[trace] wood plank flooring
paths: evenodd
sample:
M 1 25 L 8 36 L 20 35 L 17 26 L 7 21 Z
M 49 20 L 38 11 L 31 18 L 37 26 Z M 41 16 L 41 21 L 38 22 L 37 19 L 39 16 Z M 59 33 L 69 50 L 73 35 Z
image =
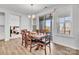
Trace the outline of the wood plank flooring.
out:
M 29 51 L 29 47 L 27 48 L 21 45 L 21 39 L 20 38 L 17 38 L 17 39 L 12 39 L 8 41 L 0 41 L 0 55 L 44 55 L 44 50 L 40 49 L 39 50 L 35 50 L 35 48 L 34 49 L 32 49 L 32 52 Z M 52 55 L 53 54 L 53 49 L 52 49 L 52 53 L 51 54 L 49 54 L 49 51 L 47 47 L 47 53 L 48 55 Z M 53 47 L 52 47 L 53 48 Z

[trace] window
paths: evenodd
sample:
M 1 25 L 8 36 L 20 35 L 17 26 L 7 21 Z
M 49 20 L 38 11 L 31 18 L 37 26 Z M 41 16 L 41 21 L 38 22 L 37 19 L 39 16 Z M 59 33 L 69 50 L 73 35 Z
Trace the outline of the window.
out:
M 59 20 L 59 33 L 63 34 L 70 35 L 71 31 L 71 22 L 72 18 L 70 17 L 60 17 Z
M 39 17 L 39 28 L 41 31 L 44 30 L 45 26 L 45 21 L 44 16 L 40 16 L 42 17 Z
M 39 17 L 39 27 L 41 31 L 41 32 L 45 32 L 49 34 L 53 33 L 52 32 L 52 16 L 50 14 L 43 16 Z
M 33 31 L 36 31 L 36 19 L 34 17 L 33 22 Z
M 47 19 L 46 21 L 46 25 L 45 25 L 47 32 L 51 32 L 51 27 L 52 29 L 51 24 L 51 19 Z

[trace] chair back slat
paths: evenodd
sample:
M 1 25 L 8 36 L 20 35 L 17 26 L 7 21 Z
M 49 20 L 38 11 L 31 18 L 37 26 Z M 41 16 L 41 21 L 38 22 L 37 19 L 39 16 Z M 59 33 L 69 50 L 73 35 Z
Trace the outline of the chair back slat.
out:
M 49 44 L 51 39 L 50 35 L 45 35 L 47 36 L 41 37 L 42 40 L 45 44 L 49 42 Z

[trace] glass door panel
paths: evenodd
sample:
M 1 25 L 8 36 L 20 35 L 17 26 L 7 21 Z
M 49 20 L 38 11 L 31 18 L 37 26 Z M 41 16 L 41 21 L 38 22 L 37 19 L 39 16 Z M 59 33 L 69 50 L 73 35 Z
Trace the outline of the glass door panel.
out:
M 52 29 L 51 24 L 51 19 L 47 19 L 45 23 L 46 23 L 45 28 L 47 33 L 51 33 L 51 27 Z

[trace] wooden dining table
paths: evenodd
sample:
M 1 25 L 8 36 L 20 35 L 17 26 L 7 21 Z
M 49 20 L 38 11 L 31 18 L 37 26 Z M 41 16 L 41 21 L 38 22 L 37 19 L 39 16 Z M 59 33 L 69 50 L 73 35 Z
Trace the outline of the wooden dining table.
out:
M 38 45 L 35 50 L 40 50 L 38 49 L 43 47 L 44 46 L 40 43 L 43 43 L 43 40 L 45 43 L 45 39 L 44 38 L 49 35 L 40 33 L 38 34 L 34 34 L 30 35 L 34 38 L 31 40 L 36 40 L 38 43 L 39 41 Z
M 34 38 L 31 40 L 35 40 L 39 42 L 43 39 L 41 38 L 46 36 L 46 34 L 32 34 L 31 36 Z M 38 47 L 42 45 L 40 44 L 39 43 L 35 50 L 39 50 L 40 47 Z
M 40 40 L 41 38 L 46 36 L 46 34 L 33 34 L 35 35 L 30 35 L 35 39 Z

